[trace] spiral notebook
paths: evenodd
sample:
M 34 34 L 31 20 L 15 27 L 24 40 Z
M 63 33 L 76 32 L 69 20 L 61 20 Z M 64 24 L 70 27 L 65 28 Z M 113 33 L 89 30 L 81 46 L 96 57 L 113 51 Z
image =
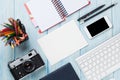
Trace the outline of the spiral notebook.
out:
M 41 0 L 43 1 L 39 0 L 31 0 L 25 4 L 25 6 L 31 18 L 31 19 L 35 26 L 39 26 L 39 27 L 41 31 L 42 32 L 59 23 L 63 21 L 66 17 L 80 9 L 88 5 L 89 3 L 90 5 L 90 1 L 86 0 Z

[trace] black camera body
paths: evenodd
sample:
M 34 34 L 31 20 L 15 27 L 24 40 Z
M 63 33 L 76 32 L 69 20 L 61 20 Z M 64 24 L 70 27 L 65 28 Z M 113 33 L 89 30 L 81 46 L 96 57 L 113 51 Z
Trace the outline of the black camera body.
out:
M 22 78 L 32 72 L 39 68 L 42 68 L 44 65 L 44 63 L 42 59 L 38 53 L 33 49 L 34 50 L 32 50 L 26 55 L 21 58 L 18 59 L 9 63 L 8 65 L 12 74 L 15 79 L 16 80 L 18 80 Z

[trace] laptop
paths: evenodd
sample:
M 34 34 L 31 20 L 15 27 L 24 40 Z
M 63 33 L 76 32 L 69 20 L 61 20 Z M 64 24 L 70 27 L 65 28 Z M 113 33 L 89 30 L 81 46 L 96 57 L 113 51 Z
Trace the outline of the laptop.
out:
M 77 75 L 72 66 L 69 62 L 68 64 L 65 65 L 55 71 L 54 71 L 51 73 L 40 79 L 41 80 L 80 80 Z

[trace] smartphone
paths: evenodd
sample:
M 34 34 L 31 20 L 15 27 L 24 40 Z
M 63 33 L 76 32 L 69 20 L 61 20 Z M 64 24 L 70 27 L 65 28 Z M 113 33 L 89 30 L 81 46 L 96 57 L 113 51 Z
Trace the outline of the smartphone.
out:
M 86 27 L 85 26 L 85 31 L 90 39 L 91 39 L 102 32 L 112 27 L 112 25 L 107 16 L 105 16 L 101 18 L 95 22 L 94 22 Z

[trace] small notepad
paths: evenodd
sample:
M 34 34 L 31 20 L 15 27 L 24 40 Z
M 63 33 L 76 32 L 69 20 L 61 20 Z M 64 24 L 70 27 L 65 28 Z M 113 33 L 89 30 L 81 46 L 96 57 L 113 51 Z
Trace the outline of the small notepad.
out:
M 31 0 L 25 4 L 26 9 L 30 16 L 32 16 L 32 18 L 31 18 L 33 23 L 35 23 L 35 25 L 39 26 L 39 27 L 41 31 L 42 32 L 55 25 L 63 21 L 65 18 L 66 17 L 78 10 L 86 6 L 90 3 L 88 0 L 41 0 L 43 1 L 39 0 Z
M 53 65 L 60 61 L 61 60 L 67 57 L 68 56 L 72 55 L 71 54 L 84 47 L 88 44 L 81 33 L 79 29 L 74 20 L 73 20 L 69 22 L 59 28 L 43 37 L 38 40 L 38 42 L 39 44 L 46 56 L 51 65 Z

